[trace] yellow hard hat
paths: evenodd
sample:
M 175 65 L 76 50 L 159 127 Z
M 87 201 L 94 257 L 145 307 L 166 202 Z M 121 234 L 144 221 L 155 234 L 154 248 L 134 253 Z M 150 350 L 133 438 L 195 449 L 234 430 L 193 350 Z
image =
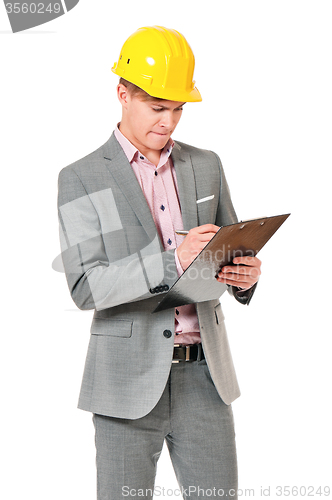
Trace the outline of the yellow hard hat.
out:
M 112 72 L 139 87 L 152 96 L 167 100 L 186 102 L 197 102 L 203 100 L 193 80 L 195 61 L 193 53 L 188 43 L 182 34 L 174 30 L 158 26 L 140 28 L 127 39 L 122 48 L 118 62 L 113 65 Z

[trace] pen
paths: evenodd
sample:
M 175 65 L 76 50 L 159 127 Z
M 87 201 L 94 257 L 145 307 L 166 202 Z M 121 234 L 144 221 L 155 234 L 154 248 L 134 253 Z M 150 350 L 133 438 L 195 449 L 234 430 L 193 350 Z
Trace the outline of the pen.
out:
M 175 233 L 179 235 L 187 235 L 189 232 L 190 231 L 182 230 L 176 230 Z

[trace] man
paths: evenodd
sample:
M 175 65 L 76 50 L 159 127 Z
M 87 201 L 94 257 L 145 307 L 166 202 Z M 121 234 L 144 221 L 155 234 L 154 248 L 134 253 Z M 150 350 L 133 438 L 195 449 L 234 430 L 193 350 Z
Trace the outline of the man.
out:
M 137 30 L 124 44 L 118 62 L 111 70 L 121 78 L 116 93 L 122 106 L 122 118 L 111 137 L 103 146 L 84 158 L 63 169 L 59 176 L 59 210 L 62 256 L 71 295 L 79 309 L 95 309 L 78 407 L 92 412 L 96 435 L 98 500 L 129 498 L 152 498 L 157 461 L 165 438 L 183 497 L 193 499 L 209 496 L 237 498 L 237 468 L 234 429 L 231 402 L 240 395 L 228 343 L 220 300 L 207 301 L 153 313 L 164 294 L 218 230 L 220 226 L 237 222 L 221 163 L 216 154 L 173 141 L 171 137 L 180 119 L 185 102 L 200 102 L 201 97 L 193 82 L 194 57 L 185 37 L 173 30 L 154 26 Z M 254 257 L 237 257 L 232 264 L 223 268 L 217 279 L 229 286 L 229 291 L 239 302 L 249 303 L 260 274 L 260 260 Z M 189 230 L 188 236 L 178 235 L 177 230 Z

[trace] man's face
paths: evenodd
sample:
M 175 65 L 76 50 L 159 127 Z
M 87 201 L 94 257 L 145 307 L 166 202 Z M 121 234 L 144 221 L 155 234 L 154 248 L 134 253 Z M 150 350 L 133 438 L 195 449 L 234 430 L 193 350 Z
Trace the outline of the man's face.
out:
M 132 96 L 126 91 L 126 97 L 122 99 L 123 111 L 123 115 L 120 127 L 121 132 L 144 154 L 148 156 L 148 152 L 152 151 L 159 152 L 164 148 L 177 125 L 181 117 L 183 102 L 164 100 L 143 101 L 137 96 Z

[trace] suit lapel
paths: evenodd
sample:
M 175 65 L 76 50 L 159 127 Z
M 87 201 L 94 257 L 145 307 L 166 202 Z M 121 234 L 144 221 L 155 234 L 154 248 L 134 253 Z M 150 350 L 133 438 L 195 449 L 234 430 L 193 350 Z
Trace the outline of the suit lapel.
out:
M 107 168 L 126 198 L 151 240 L 155 239 L 156 233 L 156 227 L 148 205 L 134 172 L 127 158 L 113 133 L 109 140 L 104 144 L 103 151 Z M 190 155 L 181 150 L 181 146 L 175 143 L 171 156 L 175 168 L 179 192 L 179 197 L 184 229 L 188 230 L 198 225 L 198 220 L 196 198 L 196 187 L 195 178 Z
M 175 168 L 178 186 L 183 225 L 184 229 L 188 230 L 198 225 L 198 220 L 196 198 L 196 185 L 194 173 L 190 155 L 182 151 L 181 146 L 175 143 L 171 156 Z
M 148 235 L 151 241 L 156 237 L 156 227 L 153 218 L 146 200 L 133 170 L 123 150 L 113 134 L 104 146 L 104 156 L 107 168 L 126 198 Z

